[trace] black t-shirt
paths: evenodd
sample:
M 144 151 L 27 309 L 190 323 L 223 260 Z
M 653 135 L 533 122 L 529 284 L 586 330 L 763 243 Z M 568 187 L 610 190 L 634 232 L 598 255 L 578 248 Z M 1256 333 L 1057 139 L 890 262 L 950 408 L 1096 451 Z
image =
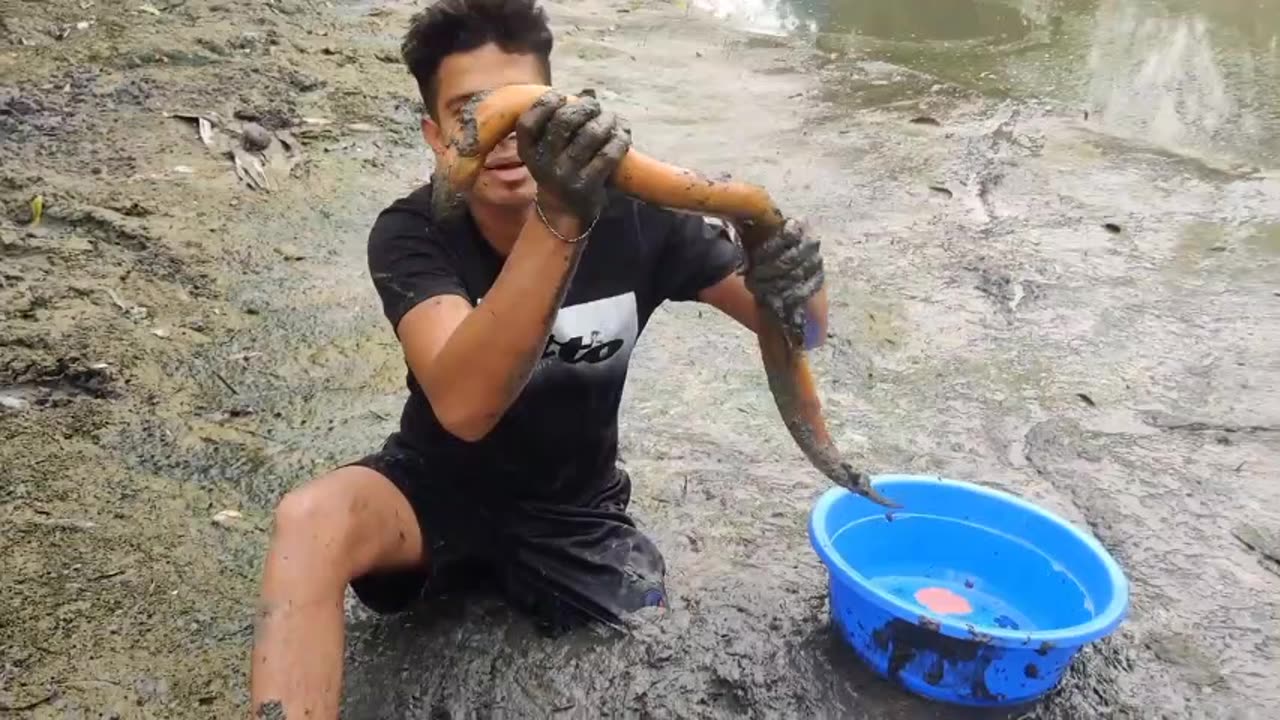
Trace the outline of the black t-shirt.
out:
M 617 451 L 618 410 L 632 351 L 653 311 L 664 301 L 691 301 L 702 290 L 729 276 L 739 266 L 739 248 L 729 227 L 718 220 L 650 205 L 614 192 L 589 239 L 539 362 L 526 387 L 492 431 L 479 442 L 465 442 L 442 428 L 411 371 L 407 377 L 409 395 L 401 419 L 400 440 L 440 468 L 465 469 L 458 482 L 478 484 L 512 499 L 574 504 L 588 503 L 601 488 L 613 482 Z M 371 276 L 393 330 L 412 307 L 435 296 L 456 293 L 477 306 L 496 279 L 504 261 L 481 236 L 469 213 L 445 222 L 432 222 L 429 185 L 385 208 L 376 221 L 369 238 L 368 257 Z

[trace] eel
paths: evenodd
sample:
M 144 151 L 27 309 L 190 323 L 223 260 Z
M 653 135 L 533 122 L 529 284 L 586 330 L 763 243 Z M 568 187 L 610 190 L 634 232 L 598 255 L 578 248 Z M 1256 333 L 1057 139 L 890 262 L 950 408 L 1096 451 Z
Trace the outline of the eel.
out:
M 827 430 L 818 391 L 801 343 L 794 340 L 799 333 L 789 331 L 781 319 L 761 306 L 763 322 L 757 336 L 770 391 L 786 428 L 809 462 L 835 484 L 886 507 L 900 507 L 873 489 L 868 475 L 846 462 Z M 758 186 L 740 182 L 710 180 L 695 171 L 665 163 L 632 148 L 621 160 L 611 180 L 619 191 L 651 204 L 720 217 L 733 222 L 748 253 L 780 232 L 786 219 L 767 192 Z M 518 120 L 551 87 L 521 83 L 474 95 L 461 111 L 459 128 L 451 136 L 433 174 L 433 202 L 441 213 L 458 206 L 465 192 L 472 187 L 492 149 L 513 131 Z M 568 103 L 578 98 L 566 95 Z

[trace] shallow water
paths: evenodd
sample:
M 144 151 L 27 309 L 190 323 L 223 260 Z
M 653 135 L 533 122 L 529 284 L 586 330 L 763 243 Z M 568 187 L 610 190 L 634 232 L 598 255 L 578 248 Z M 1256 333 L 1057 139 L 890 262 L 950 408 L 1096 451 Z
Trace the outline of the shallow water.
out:
M 1280 53 L 1280 2 L 1269 0 L 961 0 L 950 2 L 919 0 L 821 2 L 816 0 L 694 0 L 693 4 L 748 30 L 816 35 L 819 46 L 857 52 L 862 59 L 875 58 L 952 83 L 1027 100 L 1052 100 L 1090 112 L 1098 129 L 1173 150 L 1229 162 L 1273 166 L 1280 158 Z

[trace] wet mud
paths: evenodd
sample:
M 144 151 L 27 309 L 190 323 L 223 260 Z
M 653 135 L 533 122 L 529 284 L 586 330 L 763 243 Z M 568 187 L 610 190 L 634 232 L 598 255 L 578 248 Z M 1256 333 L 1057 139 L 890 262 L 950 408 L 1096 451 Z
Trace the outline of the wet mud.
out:
M 895 64 L 893 53 L 814 35 L 762 36 L 664 2 L 553 2 L 558 86 L 592 88 L 655 157 L 762 185 L 821 240 L 832 312 L 828 341 L 810 357 L 833 439 L 859 468 L 949 475 L 1019 493 L 1090 529 L 1116 556 L 1133 582 L 1131 618 L 1114 637 L 1084 650 L 1050 698 L 1010 714 L 963 711 L 919 701 L 861 666 L 829 622 L 825 572 L 807 543 L 807 509 L 830 484 L 804 460 L 776 413 L 754 339 L 705 307 L 673 306 L 659 312 L 635 355 L 623 412 L 621 456 L 636 485 L 632 511 L 666 554 L 670 608 L 639 614 L 625 632 L 586 629 L 552 639 L 490 596 L 448 597 L 400 618 L 375 618 L 351 600 L 344 717 L 1260 718 L 1280 701 L 1280 575 L 1277 570 L 1280 352 L 1280 175 L 1258 124 L 1242 123 L 1251 169 L 1221 149 L 1222 124 L 1198 147 L 1195 132 L 1144 133 L 1140 106 L 1096 101 L 1087 121 L 1076 101 L 1038 96 L 989 52 L 982 71 L 1016 79 L 1014 92 L 995 92 L 973 67 Z M 0 710 L 14 717 L 206 718 L 244 715 L 257 579 L 275 500 L 306 478 L 364 454 L 395 427 L 403 396 L 403 363 L 366 276 L 365 239 L 378 210 L 428 178 L 433 169 L 418 130 L 418 96 L 396 52 L 412 3 L 206 0 L 135 4 L 0 0 L 0 460 L 0 577 Z M 192 114 L 217 113 L 216 134 L 287 133 L 300 144 L 298 162 L 273 162 L 273 149 L 236 158 L 205 142 Z M 1115 3 L 1028 32 L 1032 42 L 1094 24 L 1106 47 L 1149 47 L 1167 17 L 1124 40 Z M 1259 99 L 1246 97 L 1226 117 L 1242 117 Z M 1075 67 L 1110 66 L 1073 54 Z M 1204 68 L 1204 54 L 1172 58 Z

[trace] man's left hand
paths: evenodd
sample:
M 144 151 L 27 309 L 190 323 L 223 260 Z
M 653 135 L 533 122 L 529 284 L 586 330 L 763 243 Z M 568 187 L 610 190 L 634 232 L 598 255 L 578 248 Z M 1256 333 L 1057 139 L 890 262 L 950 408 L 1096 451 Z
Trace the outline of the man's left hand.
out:
M 819 241 L 808 233 L 807 226 L 802 222 L 788 219 L 780 231 L 753 251 L 748 251 L 745 284 L 758 302 L 784 326 L 794 345 L 808 349 L 821 345 L 824 339 L 823 319 L 812 317 L 812 301 L 823 288 L 825 276 Z

